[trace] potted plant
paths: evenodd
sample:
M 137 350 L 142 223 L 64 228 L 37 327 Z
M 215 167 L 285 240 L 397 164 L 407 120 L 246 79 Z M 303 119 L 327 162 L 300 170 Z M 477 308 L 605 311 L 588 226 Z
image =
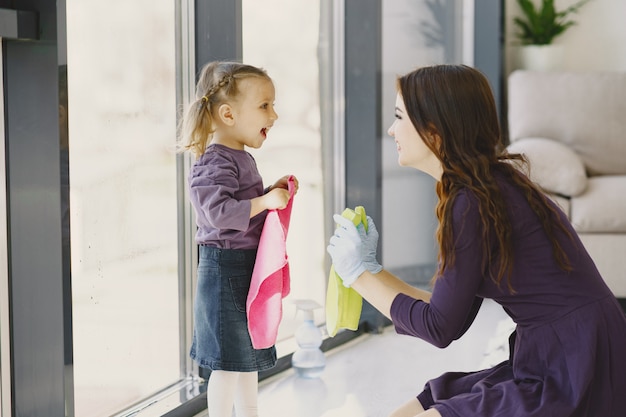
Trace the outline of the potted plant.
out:
M 514 36 L 520 41 L 522 66 L 528 69 L 546 70 L 555 68 L 561 59 L 562 51 L 560 47 L 553 44 L 553 40 L 577 23 L 569 18 L 573 14 L 577 13 L 581 7 L 591 0 L 580 0 L 560 12 L 555 10 L 554 0 L 540 0 L 540 6 L 536 7 L 532 0 L 516 0 L 522 11 L 522 16 L 513 18 L 514 23 L 518 31 Z

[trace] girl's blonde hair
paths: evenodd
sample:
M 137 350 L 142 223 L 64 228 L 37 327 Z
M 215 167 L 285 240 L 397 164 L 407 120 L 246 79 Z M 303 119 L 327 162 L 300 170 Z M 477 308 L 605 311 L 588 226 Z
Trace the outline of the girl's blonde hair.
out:
M 236 99 L 239 93 L 238 86 L 238 81 L 252 77 L 258 77 L 271 80 L 265 70 L 253 66 L 235 62 L 228 62 L 217 61 L 206 64 L 202 69 L 196 87 L 195 100 L 188 105 L 186 112 L 180 121 L 178 146 L 179 152 L 190 151 L 198 158 L 204 153 L 215 129 L 213 111 L 220 105 Z

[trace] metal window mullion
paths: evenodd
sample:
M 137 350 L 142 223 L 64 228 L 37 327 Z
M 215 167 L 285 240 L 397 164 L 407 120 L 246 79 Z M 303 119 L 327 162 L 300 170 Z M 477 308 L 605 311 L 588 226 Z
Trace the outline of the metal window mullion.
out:
M 242 0 L 232 0 L 228 1 L 218 0 L 194 0 L 193 15 L 189 17 L 193 20 L 193 30 L 188 33 L 193 33 L 193 56 L 189 55 L 189 71 L 193 71 L 193 77 L 188 73 L 191 78 L 187 81 L 189 97 L 193 97 L 195 90 L 196 76 L 204 65 L 210 61 L 219 60 L 241 61 L 243 53 L 242 48 Z M 206 376 L 206 370 L 201 367 L 198 372 L 201 377 Z M 192 285 L 189 300 L 193 303 L 194 281 Z M 190 221 L 187 226 L 195 232 L 195 225 Z M 191 160 L 187 159 L 185 163 L 189 164 Z M 188 239 L 192 239 L 194 235 L 190 235 Z M 188 210 L 192 208 L 187 204 Z M 194 251 L 196 257 L 197 251 Z
M 179 290 L 180 362 L 181 378 L 194 377 L 194 365 L 188 353 L 190 348 L 193 330 L 193 302 L 195 287 L 195 271 L 197 267 L 197 248 L 193 239 L 195 228 L 194 214 L 190 203 L 186 181 L 191 163 L 189 155 L 178 155 L 177 160 L 177 193 L 178 215 Z M 176 100 L 177 108 L 182 110 L 183 103 L 187 103 L 194 93 L 195 73 L 195 26 L 194 21 L 195 17 L 194 0 L 181 0 L 177 3 L 176 16 L 176 31 L 177 35 L 176 62 L 177 83 L 176 90 Z M 177 114 L 177 122 L 182 115 L 181 110 Z
M 364 206 L 373 219 L 382 219 L 382 116 L 381 112 L 382 92 L 381 84 L 382 64 L 382 0 L 345 0 L 345 28 L 344 32 L 345 64 L 344 70 L 345 76 L 345 172 L 346 206 L 353 208 L 357 206 Z M 368 330 L 376 332 L 381 331 L 387 319 L 368 303 L 364 303 L 361 322 Z M 381 234 L 382 222 L 378 222 Z
M 503 31 L 504 25 L 504 11 L 505 5 L 503 0 L 500 1 L 486 2 L 475 1 L 473 6 L 474 24 L 474 38 L 473 36 L 474 58 L 473 65 L 484 73 L 491 85 L 496 102 L 497 108 L 502 126 L 503 133 L 506 133 L 506 103 L 504 91 L 505 80 L 503 68 L 504 66 L 504 35 Z
M 462 13 L 463 17 L 462 30 L 462 63 L 469 66 L 473 66 L 474 62 L 474 43 L 475 21 L 475 0 L 462 0 Z
M 0 415 L 5 416 L 11 416 L 11 366 L 9 302 L 8 256 L 8 254 L 6 179 L 6 170 L 4 108 L 4 95 L 3 82 L 0 83 L 0 127 L 0 236 L 3 240 L 4 244 L 0 245 Z M 0 80 L 3 80 L 3 41 L 0 37 Z
M 333 1 L 332 20 L 332 60 L 331 64 L 332 72 L 332 94 L 333 112 L 332 116 L 333 136 L 333 168 L 334 172 L 333 191 L 333 201 L 334 213 L 341 213 L 345 207 L 346 201 L 346 142 L 345 108 L 345 1 Z
M 64 415 L 66 410 L 64 352 L 63 274 L 61 246 L 61 206 L 59 155 L 58 74 L 57 49 L 55 43 L 44 41 L 39 42 L 7 41 L 3 43 L 4 63 L 5 142 L 6 180 L 9 287 L 11 327 L 10 332 L 12 379 L 12 411 L 17 415 Z M 38 100 L 31 100 L 34 94 Z
M 19 10 L 0 8 L 0 38 L 31 40 L 36 40 L 38 37 L 38 26 L 37 22 L 38 18 L 38 13 L 33 11 Z

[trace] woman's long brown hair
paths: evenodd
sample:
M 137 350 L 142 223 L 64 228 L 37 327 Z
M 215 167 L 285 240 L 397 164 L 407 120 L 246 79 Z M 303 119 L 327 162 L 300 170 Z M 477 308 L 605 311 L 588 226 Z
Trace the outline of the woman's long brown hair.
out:
M 571 270 L 570 261 L 556 236 L 559 230 L 571 238 L 571 234 L 559 219 L 558 211 L 548 203 L 546 195 L 519 170 L 519 164 L 527 163 L 522 155 L 507 153 L 503 145 L 494 97 L 488 82 L 482 73 L 475 69 L 462 65 L 438 65 L 418 69 L 399 78 L 397 83 L 398 90 L 403 99 L 410 120 L 425 143 L 441 161 L 443 174 L 435 189 L 439 199 L 436 209 L 439 224 L 436 234 L 439 247 L 439 267 L 433 279 L 439 278 L 448 267 L 454 264 L 455 259 L 452 223 L 452 208 L 455 197 L 461 189 L 467 189 L 477 200 L 481 225 L 483 250 L 482 268 L 499 287 L 505 277 L 510 292 L 514 292 L 510 279 L 514 263 L 513 254 L 513 227 L 508 215 L 506 203 L 494 176 L 494 172 L 499 172 L 523 191 L 532 209 L 538 217 L 553 247 L 553 253 L 559 266 L 567 271 Z

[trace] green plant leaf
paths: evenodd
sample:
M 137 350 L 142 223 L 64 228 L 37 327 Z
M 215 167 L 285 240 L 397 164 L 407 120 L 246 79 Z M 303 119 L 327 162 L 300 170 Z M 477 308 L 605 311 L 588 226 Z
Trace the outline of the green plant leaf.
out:
M 550 44 L 557 37 L 570 27 L 576 24 L 573 20 L 567 20 L 568 16 L 577 12 L 582 6 L 591 0 L 581 0 L 566 9 L 557 12 L 554 5 L 554 0 L 541 0 L 540 6 L 536 7 L 532 0 L 517 0 L 523 15 L 522 17 L 515 17 L 513 21 L 519 31 L 515 35 L 518 40 L 524 45 L 536 44 L 539 45 Z

